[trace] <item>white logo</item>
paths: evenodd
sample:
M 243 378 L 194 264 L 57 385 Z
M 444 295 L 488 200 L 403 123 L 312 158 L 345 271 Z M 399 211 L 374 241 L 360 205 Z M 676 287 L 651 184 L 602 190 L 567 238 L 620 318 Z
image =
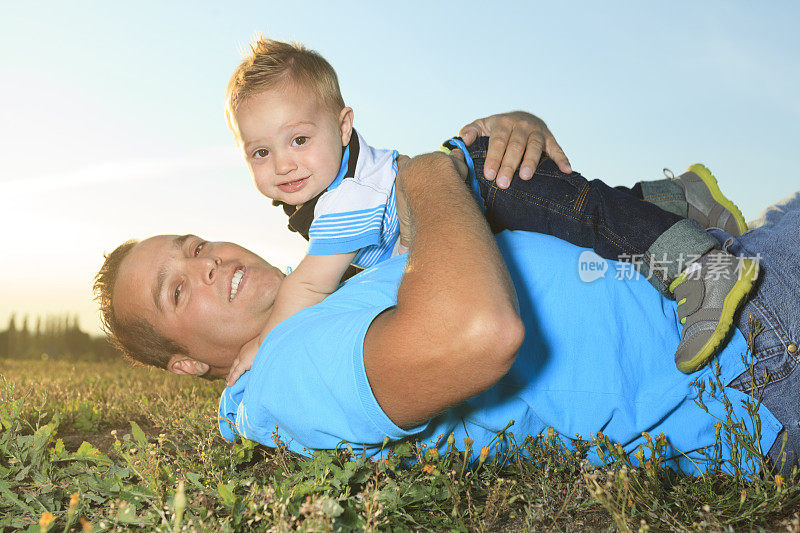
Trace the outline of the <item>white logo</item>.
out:
M 578 270 L 579 278 L 584 282 L 589 283 L 605 276 L 608 266 L 607 261 L 591 250 L 586 250 L 580 254 L 578 262 Z

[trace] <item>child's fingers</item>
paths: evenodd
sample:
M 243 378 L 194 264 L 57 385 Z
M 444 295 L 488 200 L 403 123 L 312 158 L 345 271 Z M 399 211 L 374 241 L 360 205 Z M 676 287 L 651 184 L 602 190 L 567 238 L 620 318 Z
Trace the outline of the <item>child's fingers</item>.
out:
M 243 372 L 240 367 L 238 357 L 233 363 L 227 377 L 227 386 L 232 386 L 236 382 Z

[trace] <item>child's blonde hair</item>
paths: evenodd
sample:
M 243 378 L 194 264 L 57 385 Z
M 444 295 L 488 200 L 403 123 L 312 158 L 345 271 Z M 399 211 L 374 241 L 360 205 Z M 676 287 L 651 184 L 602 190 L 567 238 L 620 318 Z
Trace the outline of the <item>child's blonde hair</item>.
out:
M 325 106 L 337 113 L 345 107 L 335 70 L 320 54 L 295 42 L 290 43 L 273 40 L 260 35 L 250 46 L 250 51 L 233 73 L 227 86 L 226 105 L 226 116 L 228 125 L 239 140 L 240 136 L 235 115 L 242 102 L 250 96 L 279 87 L 288 82 L 297 83 L 313 91 Z

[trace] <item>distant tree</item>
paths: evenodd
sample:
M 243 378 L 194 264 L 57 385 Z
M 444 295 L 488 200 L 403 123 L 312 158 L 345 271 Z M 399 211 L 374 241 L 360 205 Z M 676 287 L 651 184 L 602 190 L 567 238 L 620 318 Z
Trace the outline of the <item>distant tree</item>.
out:
M 31 346 L 30 351 L 33 355 L 40 355 L 43 350 L 42 325 L 42 320 L 41 315 L 37 315 L 36 319 L 35 328 L 31 334 L 31 338 L 30 342 Z
M 13 312 L 9 318 L 9 322 L 7 330 L 6 355 L 10 357 L 14 357 L 18 355 L 16 352 L 16 340 L 17 335 L 16 328 L 16 316 Z
M 103 337 L 93 337 L 80 329 L 78 314 L 67 313 L 55 315 L 36 316 L 35 329 L 31 328 L 33 317 L 23 316 L 21 329 L 17 327 L 16 313 L 10 315 L 7 329 L 0 332 L 0 357 L 28 358 L 40 356 L 44 353 L 52 357 L 88 357 L 100 360 L 113 360 L 119 357 L 119 352 Z
M 21 329 L 17 332 L 16 347 L 17 356 L 24 357 L 30 355 L 31 344 L 30 343 L 30 333 L 28 327 L 29 316 L 27 314 L 23 316 Z

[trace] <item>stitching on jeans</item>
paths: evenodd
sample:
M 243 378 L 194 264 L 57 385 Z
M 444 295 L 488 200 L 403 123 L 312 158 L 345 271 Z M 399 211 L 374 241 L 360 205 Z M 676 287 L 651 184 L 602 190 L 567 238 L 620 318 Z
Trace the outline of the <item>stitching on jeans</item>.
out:
M 641 251 L 630 244 L 626 239 L 612 231 L 605 225 L 604 220 L 592 215 L 577 217 L 565 211 L 566 207 L 550 203 L 543 199 L 532 195 L 522 194 L 506 189 L 499 189 L 493 180 L 488 180 L 481 171 L 480 176 L 476 171 L 476 177 L 484 181 L 488 187 L 487 196 L 487 205 L 493 209 L 499 191 L 519 199 L 529 204 L 544 208 L 550 211 L 583 223 L 591 221 L 597 226 L 598 232 L 602 234 L 618 248 L 629 255 L 641 255 L 648 267 L 651 274 L 655 276 L 662 284 L 667 285 L 667 279 L 657 268 L 653 268 L 653 256 L 647 251 Z M 535 174 L 560 179 L 568 179 L 573 186 L 577 179 L 571 175 L 557 174 L 544 170 L 536 170 Z M 579 211 L 588 194 L 591 185 L 587 181 L 575 203 L 574 210 Z M 473 162 L 477 168 L 479 164 L 475 159 L 482 159 L 486 157 L 487 150 L 477 150 L 472 154 Z M 679 194 L 676 198 L 683 198 Z M 539 201 L 532 201 L 531 197 Z
M 576 212 L 580 213 L 584 199 L 588 196 L 588 192 L 590 188 L 590 184 L 587 182 L 583 187 L 575 203 L 574 208 Z
M 666 272 L 661 272 L 660 268 L 654 268 L 654 259 L 649 251 L 642 251 L 634 247 L 623 237 L 610 230 L 601 219 L 592 215 L 587 216 L 583 215 L 579 217 L 563 211 L 570 208 L 555 204 L 536 196 L 507 189 L 500 189 L 493 183 L 483 178 L 488 184 L 494 197 L 500 190 L 504 194 L 517 198 L 524 202 L 540 207 L 582 223 L 593 221 L 603 235 L 623 252 L 632 255 L 641 255 L 648 267 L 650 274 L 655 276 L 662 285 L 668 285 L 668 280 Z M 581 194 L 588 193 L 588 182 Z M 533 201 L 532 198 L 540 201 Z
M 644 253 L 635 248 L 622 237 L 615 233 L 605 226 L 604 221 L 594 216 L 588 216 L 578 217 L 563 210 L 570 209 L 559 205 L 550 203 L 536 196 L 525 194 L 521 194 L 517 191 L 512 191 L 508 189 L 500 189 L 491 183 L 490 188 L 494 189 L 495 194 L 503 193 L 530 204 L 550 210 L 550 211 L 572 219 L 578 222 L 594 221 L 600 231 L 603 231 L 606 236 L 620 249 L 631 254 L 642 254 Z
M 788 337 L 782 326 L 773 313 L 766 304 L 760 302 L 760 301 L 758 302 L 763 309 L 762 313 L 768 314 L 772 321 L 771 321 L 775 326 L 775 330 L 781 342 L 784 342 Z M 756 303 L 757 298 L 753 298 L 754 305 Z
M 784 363 L 780 369 L 769 374 L 770 382 L 777 382 L 788 376 L 794 370 L 798 363 L 798 357 L 790 353 L 786 350 L 783 342 L 777 331 L 783 331 L 782 326 L 776 321 L 777 327 L 766 329 L 761 333 L 769 331 L 778 336 L 780 344 L 766 348 L 762 348 L 758 350 L 753 354 L 757 359 L 756 366 L 760 363 L 766 364 L 765 359 L 782 353 L 785 353 L 791 361 Z M 749 394 L 757 387 L 761 387 L 764 383 L 763 373 L 755 370 L 755 381 L 748 373 L 747 386 L 745 392 Z M 762 303 L 758 297 L 754 297 L 751 301 L 754 306 L 762 315 L 768 315 L 774 320 L 774 314 Z M 773 353 L 768 353 L 769 350 L 773 350 L 776 346 L 780 348 Z

